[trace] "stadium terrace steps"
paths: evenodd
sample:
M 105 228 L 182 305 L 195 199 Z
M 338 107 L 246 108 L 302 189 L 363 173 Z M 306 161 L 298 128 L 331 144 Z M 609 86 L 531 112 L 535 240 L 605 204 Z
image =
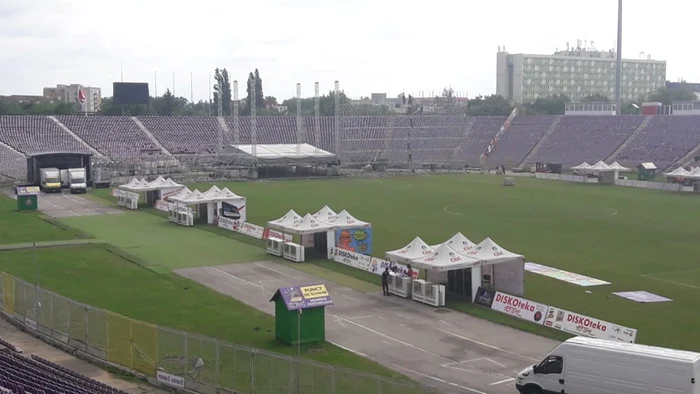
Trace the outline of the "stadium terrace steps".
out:
M 92 152 L 94 156 L 101 157 L 107 157 L 103 153 L 99 151 L 85 141 L 77 135 L 67 127 L 54 116 L 48 116 L 48 118 L 54 122 L 62 129 L 70 135 L 86 148 Z
M 173 156 L 155 137 L 145 126 L 137 117 L 130 117 L 133 121 L 139 128 L 153 143 L 157 148 L 161 150 L 164 154 L 168 156 Z
M 217 120 L 224 133 L 221 135 L 220 144 L 219 144 L 222 149 L 226 146 L 234 143 L 236 140 L 235 138 L 231 138 L 231 131 L 226 123 L 225 119 L 221 116 L 217 116 Z
M 634 139 L 638 135 L 648 126 L 649 122 L 652 118 L 652 116 L 646 116 L 642 123 L 637 128 L 606 160 L 606 162 L 609 161 L 614 160 L 620 152 L 628 146 Z
M 5 142 L 0 141 L 0 149 L 10 151 L 8 152 L 15 153 L 21 157 L 25 157 L 25 155 L 24 154 L 13 147 L 9 145 L 4 143 Z
M 700 150 L 700 143 L 699 143 L 694 147 L 687 153 L 677 161 L 670 165 L 667 169 L 670 169 L 674 167 L 685 167 L 690 165 L 696 162 L 695 158 Z
M 532 159 L 532 157 L 536 156 L 540 149 L 547 139 L 554 131 L 557 127 L 561 121 L 563 115 L 558 115 L 554 120 L 526 157 L 517 165 L 520 166 L 527 164 L 532 164 L 528 162 Z
M 473 129 L 476 122 L 476 117 L 471 117 L 468 121 L 466 127 L 464 128 L 463 139 L 456 144 L 449 157 L 447 161 L 449 162 L 455 157 L 462 157 L 462 152 L 463 146 L 465 142 L 469 137 Z

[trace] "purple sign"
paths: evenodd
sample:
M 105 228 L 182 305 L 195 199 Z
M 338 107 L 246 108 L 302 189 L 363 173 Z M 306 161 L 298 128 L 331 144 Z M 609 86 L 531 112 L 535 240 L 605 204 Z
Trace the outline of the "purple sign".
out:
M 668 302 L 673 300 L 655 294 L 644 291 L 633 291 L 629 292 L 616 292 L 612 294 L 637 302 L 642 303 L 647 303 Z
M 288 310 L 292 311 L 297 310 L 333 305 L 333 302 L 327 289 L 324 284 L 313 284 L 309 285 L 287 287 L 278 289 L 278 293 L 284 301 Z

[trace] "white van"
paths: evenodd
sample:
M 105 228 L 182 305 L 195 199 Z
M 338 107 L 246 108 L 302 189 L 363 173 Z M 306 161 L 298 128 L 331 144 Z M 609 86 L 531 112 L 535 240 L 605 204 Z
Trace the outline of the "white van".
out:
M 517 375 L 516 387 L 521 394 L 563 393 L 568 394 L 649 394 L 653 393 L 674 394 L 700 394 L 700 381 L 696 382 L 700 374 L 700 353 L 583 337 L 576 337 L 563 342 L 555 348 L 539 363 L 525 369 Z

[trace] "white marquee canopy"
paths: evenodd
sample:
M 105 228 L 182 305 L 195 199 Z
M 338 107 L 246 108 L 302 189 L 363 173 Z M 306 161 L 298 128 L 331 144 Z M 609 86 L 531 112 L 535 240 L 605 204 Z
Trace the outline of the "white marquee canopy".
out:
M 322 222 L 314 218 L 312 214 L 307 214 L 300 220 L 290 226 L 285 227 L 284 231 L 288 233 L 304 235 L 327 231 L 333 228 L 333 226 Z
M 362 221 L 353 217 L 350 213 L 345 210 L 343 210 L 335 216 L 329 218 L 324 222 L 333 226 L 333 228 L 338 229 L 356 228 L 363 227 L 369 227 L 372 225 L 370 223 Z
M 316 219 L 327 222 L 337 216 L 338 214 L 329 207 L 326 205 L 313 215 Z
M 485 264 L 495 264 L 513 261 L 516 260 L 524 260 L 524 256 L 509 251 L 496 244 L 491 238 L 487 238 L 466 253 L 467 256 L 480 260 Z
M 402 248 L 395 250 L 386 252 L 384 256 L 388 259 L 403 263 L 412 262 L 412 260 L 425 257 L 435 251 L 433 248 L 423 241 L 420 237 L 416 237 L 407 245 Z
M 442 244 L 430 254 L 427 256 L 412 260 L 411 263 L 414 267 L 419 268 L 440 271 L 446 271 L 469 268 L 480 264 L 481 260 L 460 254 L 446 244 Z
M 302 220 L 302 217 L 293 210 L 291 208 L 287 213 L 280 218 L 275 220 L 268 221 L 268 227 L 278 230 L 283 230 L 294 225 L 296 223 Z
M 140 192 L 153 191 L 167 189 L 175 189 L 180 188 L 185 186 L 175 182 L 169 178 L 166 179 L 160 176 L 154 180 L 149 182 L 144 179 L 133 178 L 127 183 L 118 187 L 120 189 L 135 192 Z

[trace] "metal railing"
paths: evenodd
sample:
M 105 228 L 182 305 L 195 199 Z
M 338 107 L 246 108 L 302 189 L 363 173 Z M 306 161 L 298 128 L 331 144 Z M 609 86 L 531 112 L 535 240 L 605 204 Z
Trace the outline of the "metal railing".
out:
M 436 389 L 416 383 L 395 380 L 375 375 L 229 343 L 212 338 L 154 325 L 77 302 L 33 285 L 0 271 L 0 308 L 32 330 L 37 331 L 67 345 L 114 364 L 117 364 L 150 377 L 155 377 L 158 370 L 184 378 L 185 388 L 204 393 L 216 393 L 224 390 L 239 393 L 272 394 L 288 393 L 321 394 L 411 394 L 436 393 Z

